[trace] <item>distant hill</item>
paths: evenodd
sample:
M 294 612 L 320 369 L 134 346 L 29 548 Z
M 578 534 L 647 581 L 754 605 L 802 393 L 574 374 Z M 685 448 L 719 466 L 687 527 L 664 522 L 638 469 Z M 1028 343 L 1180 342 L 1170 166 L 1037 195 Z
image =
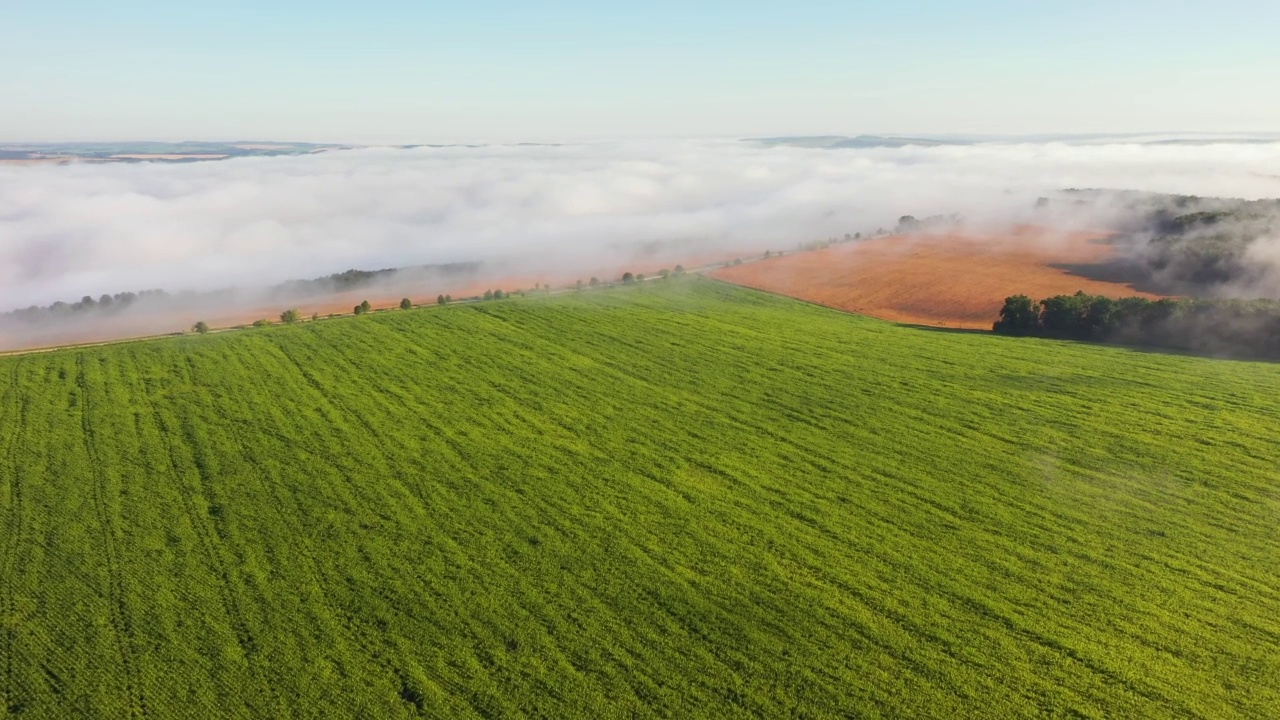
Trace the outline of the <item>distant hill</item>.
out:
M 308 143 L 264 141 L 212 142 L 187 141 L 183 142 L 145 142 L 108 142 L 0 144 L 0 160 L 43 161 L 137 162 L 144 161 L 184 162 L 258 156 L 302 155 L 324 150 L 341 148 L 346 146 Z
M 1217 297 L 1280 298 L 1280 241 L 1280 199 L 1251 200 L 1094 189 L 1066 190 L 1058 200 L 1043 199 L 1041 206 L 1076 207 L 1086 212 L 1095 211 L 1113 214 L 1112 225 L 1122 233 L 1112 241 L 1125 249 L 1124 271 L 1132 275 L 1129 279 L 1162 294 Z M 1090 270 L 1116 272 L 1117 266 Z M 1082 273 L 1090 268 L 1075 268 Z
M 854 137 L 840 136 L 802 136 L 759 138 L 750 139 L 749 141 L 772 147 L 781 146 L 827 149 L 864 148 L 898 148 L 910 146 L 927 146 L 965 145 L 970 143 L 961 141 L 906 137 L 867 135 L 859 135 Z
M 785 136 L 747 139 L 746 141 L 770 147 L 780 146 L 825 149 L 843 149 L 957 146 L 991 143 L 1022 144 L 1060 143 L 1071 145 L 1127 144 L 1148 145 L 1266 144 L 1280 142 L 1280 136 L 1265 134 L 1246 135 L 1236 134 L 1210 135 L 1198 134 L 1176 135 L 1165 133 L 1136 133 L 1132 134 L 1050 134 L 1028 135 L 947 135 L 931 137 L 916 137 L 869 135 L 845 136 L 834 135 L 814 136 Z

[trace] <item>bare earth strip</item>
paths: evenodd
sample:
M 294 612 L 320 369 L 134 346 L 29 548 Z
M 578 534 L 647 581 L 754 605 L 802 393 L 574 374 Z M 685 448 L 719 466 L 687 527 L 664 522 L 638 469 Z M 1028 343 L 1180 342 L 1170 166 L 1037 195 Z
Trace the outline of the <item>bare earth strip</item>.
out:
M 710 275 L 729 282 L 786 295 L 840 309 L 891 321 L 949 327 L 989 329 L 998 316 L 1005 297 L 1025 293 L 1035 299 L 1082 290 L 1093 295 L 1159 297 L 1122 283 L 1090 279 L 1054 265 L 1101 263 L 1114 258 L 1115 248 L 1106 242 L 1107 234 L 1095 232 L 1055 233 L 1036 228 L 1020 228 L 1001 235 L 945 235 L 891 236 L 809 252 L 797 253 L 717 270 Z

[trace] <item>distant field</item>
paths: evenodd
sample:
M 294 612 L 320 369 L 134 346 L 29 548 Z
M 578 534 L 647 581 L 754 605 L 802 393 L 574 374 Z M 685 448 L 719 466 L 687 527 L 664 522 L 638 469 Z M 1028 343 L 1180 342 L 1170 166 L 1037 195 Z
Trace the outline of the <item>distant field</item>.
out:
M 767 290 L 874 317 L 908 323 L 990 329 L 1006 296 L 1031 293 L 1035 299 L 1082 290 L 1093 295 L 1158 297 L 1119 282 L 1110 282 L 1079 276 L 1066 266 L 1104 262 L 1113 258 L 1114 250 L 1100 233 L 1053 233 L 1033 228 L 1026 228 L 1000 236 L 950 235 L 892 236 L 805 253 L 796 253 L 761 262 L 725 268 L 714 273 L 718 278 L 755 288 Z
M 692 277 L 595 292 L 412 311 L 0 359 L 0 705 L 14 717 L 553 717 L 1275 717 L 1280 715 L 1280 431 L 1280 366 L 1133 352 L 1117 348 L 907 328 Z

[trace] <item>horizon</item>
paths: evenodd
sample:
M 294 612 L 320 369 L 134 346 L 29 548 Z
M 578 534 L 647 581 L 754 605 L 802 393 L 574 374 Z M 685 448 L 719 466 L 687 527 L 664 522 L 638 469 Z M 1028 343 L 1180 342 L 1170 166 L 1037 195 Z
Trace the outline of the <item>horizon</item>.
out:
M 178 146 L 196 144 L 228 145 L 273 144 L 315 147 L 328 150 L 375 148 L 413 149 L 418 148 L 597 145 L 615 143 L 645 142 L 743 142 L 878 139 L 901 142 L 908 145 L 914 140 L 962 145 L 1072 144 L 1083 145 L 1185 143 L 1191 144 L 1280 143 L 1280 129 L 1252 131 L 1181 131 L 1147 130 L 1123 132 L 1035 133 L 982 134 L 949 132 L 926 133 L 882 132 L 783 133 L 770 135 L 656 135 L 568 137 L 560 139 L 484 138 L 438 138 L 396 142 L 370 142 L 343 140 L 300 139 L 280 137 L 187 137 L 183 139 L 167 139 L 144 136 L 125 138 L 90 138 L 75 140 L 17 140 L 0 138 L 0 149 L 73 147 L 114 144 Z

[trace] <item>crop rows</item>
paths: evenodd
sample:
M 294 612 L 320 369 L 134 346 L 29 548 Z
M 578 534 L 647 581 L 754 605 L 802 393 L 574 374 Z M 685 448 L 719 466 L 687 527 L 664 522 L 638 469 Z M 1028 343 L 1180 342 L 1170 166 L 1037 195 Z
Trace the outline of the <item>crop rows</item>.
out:
M 1280 513 L 1276 420 L 1280 415 L 1280 366 L 900 327 L 708 281 L 675 279 L 595 292 L 396 312 L 283 327 L 0 359 L 0 613 L 4 706 L 13 717 L 733 717 L 910 716 L 1257 717 L 1280 713 Z

